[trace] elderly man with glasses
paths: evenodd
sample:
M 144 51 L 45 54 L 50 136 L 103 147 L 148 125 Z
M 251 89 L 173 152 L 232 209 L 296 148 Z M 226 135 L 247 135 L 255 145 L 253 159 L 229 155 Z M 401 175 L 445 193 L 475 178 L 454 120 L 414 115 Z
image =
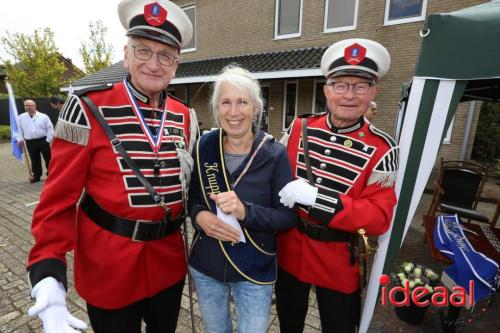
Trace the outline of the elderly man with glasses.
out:
M 295 119 L 282 141 L 286 144 L 295 180 L 287 184 L 280 193 L 281 202 L 290 207 L 295 207 L 300 220 L 297 227 L 281 233 L 278 240 L 279 273 L 276 286 L 277 310 L 282 332 L 293 333 L 303 331 L 305 317 L 307 313 L 310 287 L 315 286 L 321 323 L 323 332 L 354 332 L 359 319 L 360 305 L 360 270 L 357 252 L 357 234 L 380 235 L 389 228 L 394 207 L 397 201 L 394 189 L 395 177 L 398 165 L 398 148 L 390 136 L 376 128 L 364 119 L 363 115 L 376 95 L 378 81 L 389 69 L 390 57 L 386 48 L 374 41 L 363 39 L 349 39 L 335 43 L 326 50 L 322 58 L 321 69 L 327 80 L 324 89 L 328 112 L 321 115 L 306 115 Z
M 27 267 L 32 288 L 31 296 L 37 301 L 28 314 L 39 316 L 46 332 L 73 331 L 71 327 L 82 329 L 87 325 L 69 314 L 66 304 L 66 253 L 74 250 L 74 278 L 76 290 L 86 303 L 93 332 L 140 332 L 144 320 L 147 332 L 175 332 L 185 276 L 187 271 L 184 245 L 179 227 L 184 218 L 186 190 L 191 172 L 190 150 L 197 134 L 197 121 L 193 110 L 168 94 L 166 89 L 177 72 L 179 50 L 190 41 L 193 31 L 191 22 L 182 9 L 170 1 L 124 0 L 118 6 L 118 14 L 129 38 L 125 48 L 124 65 L 131 74 L 118 84 L 79 91 L 69 97 L 60 113 L 55 133 L 51 171 L 34 214 L 32 228 L 35 243 L 29 255 Z

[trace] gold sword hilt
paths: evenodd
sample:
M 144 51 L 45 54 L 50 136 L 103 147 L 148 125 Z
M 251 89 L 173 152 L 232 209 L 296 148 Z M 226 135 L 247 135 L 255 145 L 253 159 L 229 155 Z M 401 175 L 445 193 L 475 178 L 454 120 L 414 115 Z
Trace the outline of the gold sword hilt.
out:
M 371 246 L 369 243 L 368 238 L 366 235 L 366 231 L 362 228 L 361 228 L 357 230 L 358 236 L 359 236 L 363 239 L 364 247 L 364 253 L 365 257 L 377 251 L 377 246 Z

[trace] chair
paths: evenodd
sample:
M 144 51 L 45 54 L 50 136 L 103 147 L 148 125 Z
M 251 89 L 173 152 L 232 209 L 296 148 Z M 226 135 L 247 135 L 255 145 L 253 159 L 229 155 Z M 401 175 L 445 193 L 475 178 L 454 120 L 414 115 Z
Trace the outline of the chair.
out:
M 498 216 L 494 217 L 491 221 L 484 215 L 476 210 L 484 185 L 486 181 L 488 168 L 480 164 L 473 162 L 459 161 L 455 160 L 445 161 L 441 158 L 439 174 L 438 180 L 434 181 L 435 189 L 433 198 L 427 214 L 429 216 L 435 217 L 438 211 L 447 214 L 458 214 L 462 219 L 467 219 L 469 223 L 473 220 L 494 225 Z

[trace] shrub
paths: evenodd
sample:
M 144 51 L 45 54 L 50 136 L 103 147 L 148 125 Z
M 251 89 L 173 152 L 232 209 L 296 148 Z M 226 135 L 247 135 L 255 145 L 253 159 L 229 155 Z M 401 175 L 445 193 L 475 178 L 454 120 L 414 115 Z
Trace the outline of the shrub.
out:
M 6 125 L 0 125 L 0 141 L 5 141 L 10 140 L 11 134 L 10 130 L 10 126 Z

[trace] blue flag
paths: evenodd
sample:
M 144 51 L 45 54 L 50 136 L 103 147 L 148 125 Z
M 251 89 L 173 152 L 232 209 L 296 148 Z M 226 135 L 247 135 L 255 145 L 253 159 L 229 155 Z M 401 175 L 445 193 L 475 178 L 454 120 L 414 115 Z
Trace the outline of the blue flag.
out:
M 11 133 L 12 154 L 19 160 L 23 160 L 23 153 L 21 147 L 17 143 L 17 139 L 19 135 L 17 114 L 18 116 L 17 108 L 15 103 L 15 99 L 11 85 L 9 83 L 5 83 L 8 91 L 9 101 L 10 127 Z

